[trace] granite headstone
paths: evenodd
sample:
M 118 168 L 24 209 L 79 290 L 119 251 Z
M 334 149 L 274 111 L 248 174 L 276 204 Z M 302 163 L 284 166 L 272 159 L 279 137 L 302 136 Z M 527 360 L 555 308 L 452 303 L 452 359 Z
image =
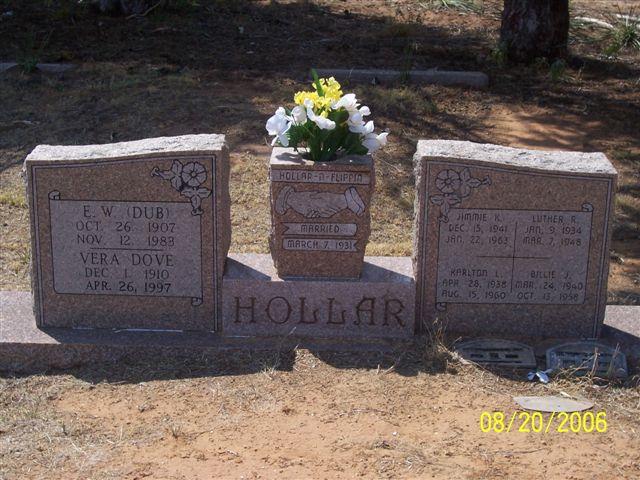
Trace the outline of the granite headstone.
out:
M 439 318 L 450 332 L 474 335 L 497 334 L 550 336 L 594 337 L 599 335 L 605 312 L 609 255 L 610 230 L 617 173 L 603 153 L 591 153 L 525 150 L 470 142 L 433 140 L 419 142 L 414 160 L 417 190 L 414 238 L 414 268 L 417 285 L 417 319 L 427 326 Z
M 30 207 L 32 248 L 32 287 L 36 320 L 39 326 L 90 328 L 138 328 L 145 329 L 216 330 L 220 307 L 221 282 L 231 234 L 228 183 L 229 169 L 228 152 L 223 135 L 188 135 L 100 145 L 74 146 L 39 145 L 25 160 L 28 202 Z

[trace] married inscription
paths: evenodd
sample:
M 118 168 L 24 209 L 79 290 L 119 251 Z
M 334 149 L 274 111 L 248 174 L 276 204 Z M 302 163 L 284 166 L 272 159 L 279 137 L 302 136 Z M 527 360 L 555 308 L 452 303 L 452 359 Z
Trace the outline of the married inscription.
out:
M 440 222 L 436 298 L 437 303 L 479 303 L 560 304 L 582 304 L 585 299 L 592 211 L 548 211 L 481 209 L 452 209 L 449 213 L 447 222 Z
M 282 233 L 292 235 L 339 236 L 353 236 L 357 231 L 357 225 L 353 223 L 284 223 L 286 230 Z
M 125 202 L 62 200 L 54 194 L 50 200 L 50 209 L 54 286 L 56 293 L 79 294 L 188 297 L 192 297 L 196 305 L 202 298 L 201 263 L 201 216 L 193 214 L 191 202 Z

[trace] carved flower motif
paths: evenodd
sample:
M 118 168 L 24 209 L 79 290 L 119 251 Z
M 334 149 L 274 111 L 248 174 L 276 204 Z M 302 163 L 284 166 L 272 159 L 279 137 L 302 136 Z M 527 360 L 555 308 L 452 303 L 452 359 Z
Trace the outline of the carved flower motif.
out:
M 440 207 L 440 215 L 439 217 L 441 222 L 448 222 L 448 216 L 450 209 L 455 207 L 471 194 L 472 189 L 485 185 L 486 186 L 491 185 L 490 177 L 486 177 L 482 180 L 471 176 L 469 168 L 463 168 L 460 172 L 450 169 L 440 171 L 435 179 L 436 186 L 442 193 L 430 197 L 431 203 Z
M 207 176 L 205 167 L 199 163 L 192 162 L 185 164 L 182 170 L 181 177 L 185 184 L 191 187 L 197 187 L 206 181 Z
M 174 160 L 171 166 L 170 170 L 161 171 L 156 166 L 152 172 L 152 176 L 157 176 L 169 181 L 174 189 L 180 191 L 183 185 L 182 173 L 183 169 L 183 165 L 178 160 Z
M 187 197 L 190 201 L 193 208 L 192 215 L 201 215 L 203 212 L 201 207 L 202 203 L 202 199 L 206 198 L 210 196 L 212 192 L 206 188 L 188 187 L 181 191 L 183 196 Z
M 446 194 L 452 193 L 460 187 L 461 183 L 460 175 L 454 170 L 449 169 L 447 170 L 443 170 L 437 175 L 435 183 L 438 189 L 442 192 Z
M 490 182 L 487 177 L 484 181 L 471 177 L 470 172 L 468 168 L 464 168 L 460 174 L 461 185 L 460 186 L 460 195 L 463 197 L 467 197 L 471 192 L 471 188 L 477 188 L 482 185 Z

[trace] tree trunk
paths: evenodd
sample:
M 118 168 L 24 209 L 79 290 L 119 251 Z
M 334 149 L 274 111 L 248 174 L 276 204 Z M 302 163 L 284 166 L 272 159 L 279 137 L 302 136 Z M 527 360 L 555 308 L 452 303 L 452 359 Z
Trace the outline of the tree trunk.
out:
M 530 62 L 537 58 L 544 57 L 552 60 L 566 56 L 569 24 L 569 15 L 568 0 L 504 0 L 501 29 L 501 44 L 504 49 L 508 60 L 519 62 Z

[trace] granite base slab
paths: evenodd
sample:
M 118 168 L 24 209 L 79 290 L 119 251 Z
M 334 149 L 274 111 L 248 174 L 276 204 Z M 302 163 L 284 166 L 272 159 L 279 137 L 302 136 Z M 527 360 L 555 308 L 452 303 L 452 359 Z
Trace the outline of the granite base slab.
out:
M 113 329 L 82 329 L 47 327 L 38 328 L 34 317 L 32 295 L 25 291 L 0 291 L 0 371 L 29 373 L 57 369 L 63 369 L 95 364 L 107 364 L 123 361 L 135 363 L 160 358 L 175 358 L 200 360 L 233 351 L 276 352 L 287 352 L 299 347 L 318 352 L 328 351 L 361 352 L 393 352 L 411 347 L 412 340 L 386 339 L 351 339 L 344 341 L 337 339 L 303 339 L 292 336 L 270 337 L 224 336 L 214 332 L 169 330 Z
M 412 340 L 387 339 L 364 339 L 352 338 L 345 341 L 334 339 L 302 339 L 291 336 L 266 338 L 239 336 L 222 336 L 216 333 L 169 331 L 98 329 L 38 328 L 35 323 L 31 293 L 23 291 L 0 291 L 0 371 L 29 373 L 54 369 L 62 369 L 86 365 L 118 362 L 123 360 L 142 361 L 159 356 L 166 358 L 179 355 L 183 357 L 197 359 L 235 350 L 272 351 L 287 351 L 299 347 L 315 351 L 390 352 L 412 348 Z M 601 342 L 614 346 L 618 344 L 632 364 L 640 363 L 640 306 L 626 306 L 608 305 Z M 534 341 L 528 338 L 527 343 L 535 346 L 537 355 L 543 355 L 546 348 L 559 340 Z

